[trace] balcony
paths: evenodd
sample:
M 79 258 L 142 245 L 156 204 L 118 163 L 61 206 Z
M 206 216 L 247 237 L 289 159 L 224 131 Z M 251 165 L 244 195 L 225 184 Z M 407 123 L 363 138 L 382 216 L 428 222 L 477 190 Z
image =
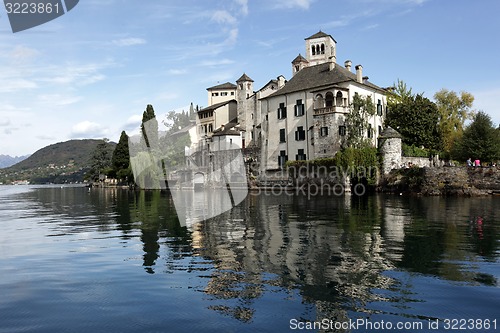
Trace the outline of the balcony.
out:
M 326 106 L 328 107 L 324 107 L 314 108 L 314 110 L 313 115 L 316 116 L 333 113 L 347 113 L 348 111 L 348 107 L 346 106 Z

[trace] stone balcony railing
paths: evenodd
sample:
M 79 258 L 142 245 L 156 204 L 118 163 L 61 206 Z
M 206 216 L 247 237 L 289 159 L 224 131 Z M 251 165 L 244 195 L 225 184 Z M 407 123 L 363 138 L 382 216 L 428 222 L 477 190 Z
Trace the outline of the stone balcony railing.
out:
M 348 110 L 347 106 L 330 106 L 328 107 L 314 108 L 314 112 L 313 114 L 314 116 L 332 113 L 344 113 L 348 112 Z

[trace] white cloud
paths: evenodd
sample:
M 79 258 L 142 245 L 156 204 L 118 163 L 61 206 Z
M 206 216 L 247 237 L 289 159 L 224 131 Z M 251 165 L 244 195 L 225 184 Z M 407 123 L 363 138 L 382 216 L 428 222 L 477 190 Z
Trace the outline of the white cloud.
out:
M 57 67 L 53 68 L 50 72 L 58 73 L 58 75 L 51 77 L 48 73 L 40 78 L 39 81 L 48 82 L 56 84 L 61 84 L 65 85 L 74 84 L 80 86 L 84 85 L 88 85 L 105 79 L 105 75 L 99 72 L 110 65 L 105 63 L 101 64 L 94 64 L 90 63 L 88 64 L 69 64 L 65 66 Z
M 113 40 L 112 43 L 117 46 L 124 47 L 138 45 L 146 44 L 148 42 L 144 39 L 140 38 L 122 38 L 124 39 Z
M 32 48 L 27 47 L 22 45 L 18 45 L 14 47 L 14 48 L 10 53 L 9 55 L 14 64 L 19 65 L 24 63 L 29 62 L 36 58 L 40 53 L 40 52 Z
M 168 69 L 168 74 L 173 75 L 182 75 L 187 73 L 187 70 L 185 69 L 170 69 L 169 71 Z
M 32 89 L 37 88 L 38 86 L 35 82 L 27 79 L 19 78 L 2 78 L 0 75 L 0 93 L 9 93 L 16 92 L 21 90 Z
M 248 15 L 249 11 L 248 6 L 248 0 L 235 0 L 236 4 L 240 6 L 240 13 L 244 16 Z
M 0 121 L 0 127 L 6 127 L 11 125 L 11 123 L 10 119 L 6 118 L 8 119 L 4 119 Z
M 89 121 L 83 121 L 73 126 L 71 132 L 71 138 L 101 138 L 105 137 L 108 132 L 108 130 L 101 125 L 97 123 Z
M 201 62 L 200 62 L 199 66 L 208 67 L 224 66 L 234 64 L 235 62 L 236 61 L 232 60 L 225 58 L 226 59 L 214 60 L 205 60 Z
M 66 96 L 59 94 L 43 94 L 38 96 L 38 100 L 42 103 L 47 105 L 56 106 L 65 106 L 70 105 L 76 103 L 82 99 L 80 96 Z
M 218 10 L 213 13 L 211 20 L 220 24 L 236 24 L 237 22 L 236 18 L 233 16 L 228 12 L 224 10 Z
M 294 8 L 309 9 L 314 0 L 278 0 L 275 4 L 277 8 Z

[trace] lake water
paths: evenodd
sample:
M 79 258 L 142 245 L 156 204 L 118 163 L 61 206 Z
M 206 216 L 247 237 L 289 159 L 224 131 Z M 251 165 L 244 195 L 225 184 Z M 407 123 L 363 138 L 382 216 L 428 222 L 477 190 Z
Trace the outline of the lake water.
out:
M 170 196 L 162 193 L 73 187 L 0 186 L 0 332 L 278 332 L 312 328 L 316 331 L 355 332 L 446 332 L 463 327 L 462 332 L 500 332 L 500 197 L 470 198 L 426 198 L 376 195 L 367 197 L 314 197 L 265 194 L 252 195 L 232 210 L 212 219 L 183 227 L 179 224 Z

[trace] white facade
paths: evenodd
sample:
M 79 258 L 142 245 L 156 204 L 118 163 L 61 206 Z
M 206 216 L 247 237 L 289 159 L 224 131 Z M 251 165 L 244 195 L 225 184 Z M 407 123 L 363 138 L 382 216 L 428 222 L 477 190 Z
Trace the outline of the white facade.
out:
M 208 102 L 208 107 L 213 105 L 231 100 L 236 98 L 236 85 L 231 83 L 227 82 L 222 84 L 207 88 Z
M 333 157 L 341 148 L 346 138 L 345 116 L 349 113 L 355 94 L 370 98 L 376 109 L 374 115 L 367 118 L 369 128 L 362 134 L 371 141 L 373 145 L 377 146 L 377 138 L 382 129 L 387 103 L 385 91 L 371 83 L 362 76 L 362 66 L 357 66 L 357 73 L 351 72 L 351 62 L 347 60 L 344 67 L 335 63 L 336 41 L 330 36 L 320 32 L 306 39 L 306 60 L 299 55 L 292 63 L 293 77 L 283 88 L 261 100 L 262 133 L 263 139 L 261 147 L 261 171 L 272 170 L 283 168 L 286 160 L 308 160 L 325 157 Z

